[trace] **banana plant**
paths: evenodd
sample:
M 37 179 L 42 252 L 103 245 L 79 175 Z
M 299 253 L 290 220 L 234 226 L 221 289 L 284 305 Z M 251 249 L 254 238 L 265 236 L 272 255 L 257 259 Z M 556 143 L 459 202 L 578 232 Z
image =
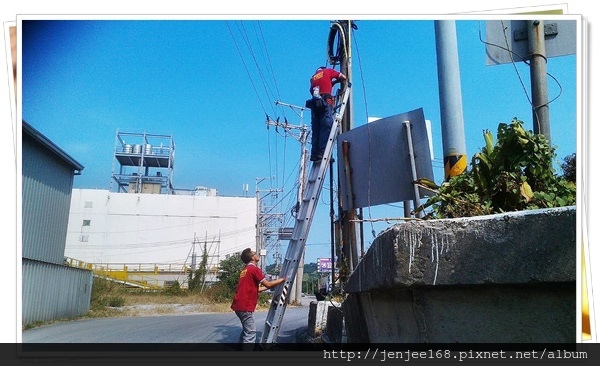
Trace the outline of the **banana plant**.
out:
M 543 135 L 524 130 L 522 121 L 514 117 L 510 124 L 500 123 L 498 127 L 496 143 L 492 134 L 489 130 L 482 131 L 485 144 L 471 159 L 470 169 L 440 185 L 425 179 L 419 179 L 413 183 L 422 188 L 437 193 L 414 211 L 419 213 L 430 207 L 432 211 L 423 218 L 463 217 L 547 207 L 556 207 L 575 204 L 575 185 L 556 175 L 552 165 L 555 149 Z

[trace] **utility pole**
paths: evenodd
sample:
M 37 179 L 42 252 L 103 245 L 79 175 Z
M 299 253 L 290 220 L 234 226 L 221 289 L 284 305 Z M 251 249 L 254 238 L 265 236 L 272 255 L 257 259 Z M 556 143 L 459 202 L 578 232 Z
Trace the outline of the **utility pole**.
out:
M 354 208 L 342 212 L 341 203 L 339 207 L 340 215 L 339 219 L 341 227 L 341 252 L 344 261 L 342 265 L 347 269 L 344 271 L 340 268 L 340 285 L 346 280 L 345 275 L 349 275 L 354 269 L 358 262 L 357 249 L 357 235 L 355 222 L 356 212 Z M 347 82 L 352 82 L 352 70 L 351 33 L 354 25 L 352 20 L 341 20 L 332 22 L 332 29 L 335 27 L 339 29 L 338 34 L 342 42 L 340 42 L 342 49 L 340 53 L 340 71 L 347 76 Z M 350 94 L 344 115 L 341 122 L 341 133 L 349 131 L 353 128 L 352 90 Z M 346 179 L 338 172 L 338 185 Z M 332 262 L 335 263 L 335 258 L 332 258 Z M 337 192 L 341 192 L 340 188 Z
M 522 61 L 529 65 L 531 88 L 531 97 L 527 95 L 532 111 L 533 133 L 543 135 L 551 144 L 551 133 L 547 78 L 547 66 L 550 58 L 577 54 L 577 22 L 552 19 L 541 20 L 533 17 L 519 21 L 510 20 L 486 21 L 486 45 L 487 65 L 496 65 L 510 63 L 515 64 L 515 54 Z M 495 46 L 499 44 L 504 44 L 507 48 Z
M 305 185 L 308 160 L 308 149 L 306 148 L 306 144 L 308 136 L 308 128 L 302 129 L 300 143 L 301 141 L 301 157 L 299 177 L 299 187 L 296 207 L 299 208 L 304 194 Z M 298 301 L 301 299 L 304 262 L 305 248 L 299 262 L 299 266 L 297 271 L 296 280 L 294 281 L 295 291 L 295 299 L 291 299 L 292 302 L 294 300 Z
M 457 49 L 456 24 L 454 20 L 436 20 L 434 23 L 435 29 L 438 77 L 442 134 L 444 157 L 444 166 L 445 180 L 463 173 L 467 166 L 466 147 L 464 131 L 464 125 L 458 53 Z
M 287 120 L 283 123 L 269 119 L 267 119 L 267 125 L 272 125 L 283 129 L 299 141 L 301 146 L 301 155 L 299 171 L 299 186 L 296 206 L 295 210 L 298 210 L 304 193 L 308 160 L 308 150 L 306 146 L 309 134 L 309 130 L 307 126 L 302 123 L 303 113 L 306 108 L 284 103 L 280 101 L 276 101 L 275 104 L 289 107 L 300 116 L 301 125 L 293 125 L 287 122 Z M 294 282 L 288 298 L 288 303 L 293 303 L 301 298 L 304 260 L 304 253 L 299 262 L 298 268 Z M 290 132 L 296 130 L 300 133 L 297 135 Z
M 547 87 L 547 62 L 545 46 L 545 32 L 543 20 L 527 20 L 528 47 L 530 58 L 530 72 L 532 92 L 533 124 L 535 134 L 542 134 L 546 137 L 548 141 L 551 141 L 550 124 Z
M 260 182 L 270 178 L 255 178 L 256 182 L 257 215 L 256 232 L 256 251 L 260 258 L 260 267 L 263 272 L 265 271 L 265 265 L 266 249 L 267 245 L 262 241 L 264 233 L 262 228 L 264 227 L 268 234 L 270 233 L 269 226 L 272 220 L 277 217 L 283 215 L 280 213 L 276 213 L 270 212 L 274 207 L 269 207 L 268 213 L 262 211 L 264 207 L 260 194 L 262 192 L 267 192 L 267 196 L 271 196 L 275 193 L 284 191 L 281 189 L 275 189 L 271 188 L 266 190 L 259 190 L 258 186 Z M 269 179 L 274 179 L 274 176 Z

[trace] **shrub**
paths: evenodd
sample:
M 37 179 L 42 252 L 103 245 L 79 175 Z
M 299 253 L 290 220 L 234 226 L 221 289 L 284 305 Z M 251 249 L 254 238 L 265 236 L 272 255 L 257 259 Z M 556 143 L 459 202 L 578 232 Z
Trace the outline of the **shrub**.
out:
M 224 302 L 232 300 L 236 290 L 241 270 L 243 269 L 245 265 L 240 258 L 240 253 L 236 253 L 221 261 L 219 267 L 219 273 L 217 277 L 218 281 L 203 292 L 207 297 L 216 302 Z
M 117 295 L 119 296 L 112 296 L 107 298 L 107 300 L 108 306 L 113 307 L 121 307 L 125 305 L 125 299 L 123 296 Z
M 470 170 L 451 178 L 440 187 L 429 182 L 428 187 L 435 190 L 436 194 L 428 199 L 425 204 L 418 208 L 417 213 L 428 207 L 433 209 L 424 218 L 447 218 L 466 217 L 514 211 L 567 206 L 576 203 L 576 191 L 575 184 L 562 177 L 556 175 L 553 168 L 553 160 L 556 156 L 554 147 L 550 146 L 549 142 L 544 135 L 524 130 L 522 126 L 523 122 L 515 118 L 510 124 L 501 123 L 498 128 L 496 145 L 490 131 L 484 131 L 485 146 L 472 157 Z
M 92 290 L 90 304 L 90 308 L 93 310 L 101 310 L 108 306 L 115 307 L 120 307 L 124 305 L 126 301 L 123 295 L 124 290 L 122 285 L 106 279 L 98 277 L 94 277 L 92 286 Z
M 568 181 L 574 183 L 576 183 L 576 155 L 574 152 L 573 154 L 566 156 L 561 164 L 561 168 L 563 171 L 563 177 Z
M 174 281 L 170 286 L 166 287 L 166 289 L 164 291 L 165 294 L 173 296 L 178 296 L 182 294 L 184 292 L 180 285 L 179 281 Z

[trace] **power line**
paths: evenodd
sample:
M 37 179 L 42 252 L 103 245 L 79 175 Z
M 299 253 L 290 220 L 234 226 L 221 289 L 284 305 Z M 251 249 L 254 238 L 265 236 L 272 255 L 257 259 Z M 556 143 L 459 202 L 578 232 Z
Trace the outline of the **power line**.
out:
M 234 42 L 236 48 L 244 66 L 246 72 L 248 76 L 262 109 L 266 116 L 266 110 L 263 104 L 259 94 L 245 62 L 236 40 L 228 21 L 226 21 L 227 26 L 229 30 L 231 36 Z

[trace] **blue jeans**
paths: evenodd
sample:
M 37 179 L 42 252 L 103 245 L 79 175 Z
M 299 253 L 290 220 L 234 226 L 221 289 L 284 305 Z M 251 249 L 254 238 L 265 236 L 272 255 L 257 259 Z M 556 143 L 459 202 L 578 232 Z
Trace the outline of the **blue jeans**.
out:
M 253 312 L 248 311 L 244 312 L 240 311 L 236 311 L 235 313 L 241 321 L 242 327 L 242 331 L 240 335 L 240 343 L 249 343 L 254 344 L 256 339 L 256 331 L 255 322 L 253 316 Z
M 311 127 L 312 131 L 311 142 L 311 157 L 315 157 L 322 156 L 326 147 L 333 123 L 333 106 L 327 104 L 323 109 L 311 109 Z

